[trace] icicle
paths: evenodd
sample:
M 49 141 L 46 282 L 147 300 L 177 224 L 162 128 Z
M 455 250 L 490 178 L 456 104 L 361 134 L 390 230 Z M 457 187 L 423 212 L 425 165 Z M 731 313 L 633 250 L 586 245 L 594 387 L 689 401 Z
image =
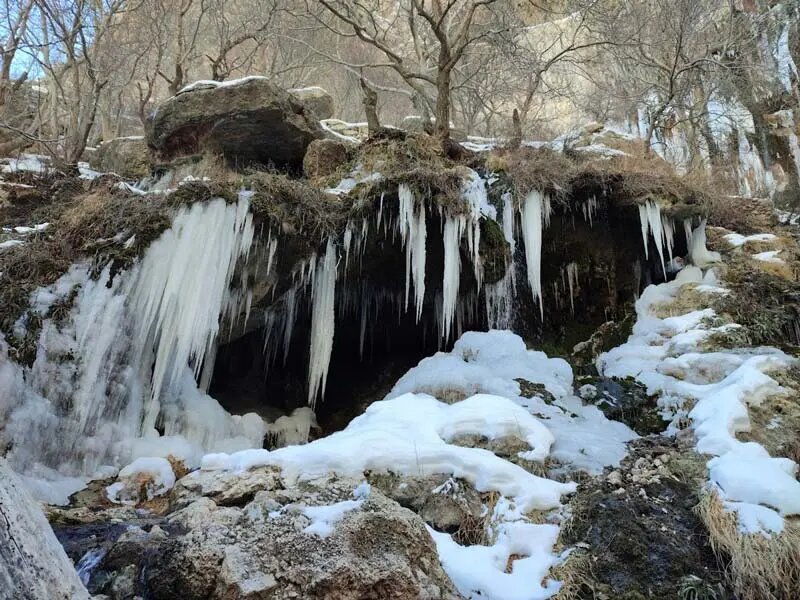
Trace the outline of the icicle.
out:
M 353 234 L 352 229 L 352 222 L 348 220 L 343 237 L 343 244 L 345 252 L 345 272 L 346 274 L 349 264 L 349 257 Z
M 649 253 L 648 232 L 649 228 L 648 219 L 647 207 L 643 204 L 639 204 L 638 208 L 640 220 L 642 237 L 643 241 L 646 259 L 649 259 Z
M 569 288 L 571 312 L 574 316 L 575 311 L 574 302 L 575 291 L 578 286 L 578 266 L 576 262 L 572 262 L 567 265 L 566 269 Z
M 534 301 L 539 301 L 541 319 L 544 315 L 541 279 L 541 261 L 543 222 L 549 223 L 549 215 L 550 209 L 549 198 L 538 191 L 534 190 L 529 192 L 520 208 L 522 219 L 522 230 L 526 253 L 527 275 Z
M 686 240 L 687 248 L 691 248 L 692 242 L 692 221 L 691 217 L 690 217 L 683 220 L 683 223 Z
M 410 281 L 413 281 L 415 293 L 415 309 L 417 323 L 421 317 L 425 288 L 426 248 L 426 218 L 424 204 L 421 200 L 417 208 L 412 191 L 404 184 L 400 184 L 398 189 L 399 205 L 398 225 L 400 229 L 401 240 L 406 250 L 405 308 L 408 309 L 410 286 Z
M 503 278 L 499 281 L 493 284 L 485 284 L 484 288 L 487 323 L 490 329 L 510 329 L 512 320 L 513 300 L 513 264 L 509 264 Z
M 648 199 L 646 206 L 649 227 L 652 233 L 660 259 L 664 276 L 666 279 L 666 272 L 663 248 L 663 240 L 664 236 L 662 226 L 662 219 L 659 205 Z
M 719 262 L 722 256 L 717 252 L 711 252 L 706 247 L 706 221 L 704 218 L 698 227 L 693 230 L 692 235 L 692 242 L 689 255 L 690 259 L 694 265 L 702 268 L 710 264 Z
M 296 320 L 296 309 L 298 300 L 296 288 L 291 288 L 286 292 L 285 299 L 285 307 L 286 313 L 283 334 L 283 364 L 285 365 L 287 360 L 294 327 Z
M 377 217 L 376 229 L 380 230 L 380 226 L 382 221 L 383 206 L 385 192 L 381 192 L 379 203 L 379 207 Z
M 442 301 L 442 320 L 441 339 L 445 342 L 449 339 L 455 313 L 460 279 L 460 242 L 466 223 L 466 219 L 463 215 L 458 217 L 446 217 L 444 224 L 443 240 L 444 250 L 444 267 Z
M 334 336 L 335 308 L 335 286 L 337 266 L 336 250 L 333 240 L 329 238 L 325 255 L 320 260 L 314 276 L 312 295 L 312 316 L 309 357 L 308 384 L 308 404 L 314 408 L 318 395 L 324 396 Z
M 673 259 L 674 234 L 673 221 L 669 217 L 662 215 L 661 219 L 662 223 L 662 230 L 668 254 L 669 263 L 672 263 Z

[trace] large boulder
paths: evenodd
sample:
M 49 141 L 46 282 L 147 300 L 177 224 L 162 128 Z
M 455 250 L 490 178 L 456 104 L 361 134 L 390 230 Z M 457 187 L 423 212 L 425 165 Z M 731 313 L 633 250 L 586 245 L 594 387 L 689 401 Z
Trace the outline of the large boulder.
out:
M 178 509 L 156 527 L 150 522 L 141 524 L 147 531 L 130 528 L 113 542 L 98 565 L 88 587 L 95 593 L 105 593 L 115 600 L 138 594 L 155 600 L 171 598 L 237 600 L 267 598 L 272 600 L 305 599 L 457 599 L 458 595 L 440 563 L 436 547 L 421 518 L 366 483 L 350 479 L 329 478 L 289 485 L 273 467 L 260 467 L 246 472 L 200 471 L 184 477 L 174 489 L 172 506 Z
M 41 509 L 22 486 L 21 482 L 4 459 L 0 457 L 0 545 L 0 598 L 23 598 L 31 600 L 88 600 L 89 595 L 80 580 L 71 562 L 58 542 Z
M 92 168 L 104 172 L 112 172 L 124 178 L 139 179 L 148 176 L 150 172 L 150 159 L 148 147 L 143 137 L 139 136 L 116 138 L 102 143 L 98 146 L 95 152 L 91 154 L 89 162 Z
M 316 115 L 294 96 L 262 77 L 252 77 L 230 82 L 201 82 L 188 87 L 159 105 L 148 120 L 145 130 L 147 144 L 160 160 L 167 160 L 184 155 L 207 153 L 223 155 L 228 161 L 239 164 L 253 162 L 300 170 L 307 146 L 312 140 L 323 138 Z
M 323 88 L 316 86 L 290 89 L 289 92 L 315 114 L 319 120 L 333 118 L 334 110 L 334 100 L 330 93 Z

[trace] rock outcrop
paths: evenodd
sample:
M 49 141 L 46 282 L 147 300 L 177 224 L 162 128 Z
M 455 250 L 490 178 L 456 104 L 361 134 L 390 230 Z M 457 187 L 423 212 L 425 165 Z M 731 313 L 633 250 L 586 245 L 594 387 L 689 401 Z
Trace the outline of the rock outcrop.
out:
M 92 155 L 90 159 L 90 165 L 98 171 L 115 173 L 123 178 L 138 179 L 148 176 L 150 172 L 150 158 L 148 148 L 142 136 L 117 138 L 103 142 Z
M 385 599 L 439 599 L 459 597 L 440 564 L 436 549 L 422 519 L 364 482 L 348 479 L 329 479 L 288 485 L 273 468 L 258 468 L 243 473 L 195 471 L 178 482 L 171 496 L 173 512 L 166 518 L 131 523 L 107 545 L 94 551 L 101 557 L 88 587 L 115 600 L 138 594 L 155 600 L 168 598 L 244 600 L 254 598 L 286 599 L 290 598 Z M 61 529 L 61 537 L 82 537 Z M 75 547 L 75 553 L 86 553 L 86 546 Z
M 0 536 L 0 599 L 52 600 L 88 600 L 89 596 L 78 577 L 74 568 L 58 542 L 38 505 L 23 488 L 20 481 L 4 459 L 0 458 Z
M 323 137 L 316 116 L 306 105 L 291 94 L 258 76 L 230 82 L 200 82 L 188 87 L 159 105 L 146 124 L 146 142 L 158 159 L 169 160 L 178 156 L 205 153 L 223 155 L 230 163 L 239 165 L 253 162 L 297 170 L 301 168 L 306 149 L 311 141 Z

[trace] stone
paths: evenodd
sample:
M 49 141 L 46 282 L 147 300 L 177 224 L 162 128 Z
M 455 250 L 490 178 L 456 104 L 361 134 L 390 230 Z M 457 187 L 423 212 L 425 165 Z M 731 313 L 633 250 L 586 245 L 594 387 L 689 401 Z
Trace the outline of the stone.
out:
M 176 157 L 205 153 L 222 156 L 231 164 L 261 163 L 296 171 L 300 170 L 307 146 L 315 139 L 321 139 L 323 134 L 315 114 L 293 95 L 273 84 L 265 78 L 252 77 L 237 81 L 190 86 L 159 105 L 147 122 L 145 128 L 147 144 L 160 160 L 168 161 Z
M 5 459 L 0 458 L 0 521 L 3 525 L 0 529 L 0 595 L 5 598 L 24 598 L 32 600 L 49 600 L 54 599 L 87 600 L 90 596 L 79 579 L 72 563 L 63 550 L 37 502 L 32 499 Z
M 290 89 L 288 91 L 304 105 L 314 113 L 319 120 L 328 119 L 333 118 L 335 107 L 332 95 L 323 88 L 316 86 L 311 87 Z
M 158 547 L 150 549 L 143 575 L 148 597 L 155 600 L 179 597 L 189 600 L 204 598 L 236 600 L 269 598 L 275 600 L 294 598 L 335 598 L 344 600 L 362 598 L 402 599 L 409 598 L 434 599 L 459 597 L 442 568 L 433 542 L 420 517 L 389 499 L 374 487 L 337 521 L 330 524 L 331 530 L 327 536 L 305 530 L 313 521 L 303 513 L 306 506 L 322 506 L 353 499 L 359 481 L 346 479 L 325 479 L 294 484 L 291 504 L 280 504 L 278 491 L 261 490 L 245 507 L 218 507 L 208 498 L 202 498 L 172 516 L 173 523 L 181 525 L 185 533 L 155 540 L 150 535 L 149 544 L 158 543 Z
M 311 179 L 328 176 L 334 173 L 348 161 L 348 155 L 347 148 L 344 143 L 328 139 L 312 141 L 307 150 L 303 162 L 303 170 L 306 176 Z
M 176 484 L 171 496 L 171 507 L 174 509 L 186 507 L 200 497 L 212 499 L 216 506 L 228 506 L 243 505 L 252 500 L 256 493 L 262 490 L 275 490 L 281 487 L 279 470 L 271 467 L 261 467 L 242 472 L 218 471 L 195 471 L 180 479 Z
M 97 171 L 114 173 L 126 179 L 140 179 L 146 177 L 150 174 L 150 156 L 148 148 L 143 137 L 136 136 L 111 139 L 101 143 L 90 156 L 90 166 Z

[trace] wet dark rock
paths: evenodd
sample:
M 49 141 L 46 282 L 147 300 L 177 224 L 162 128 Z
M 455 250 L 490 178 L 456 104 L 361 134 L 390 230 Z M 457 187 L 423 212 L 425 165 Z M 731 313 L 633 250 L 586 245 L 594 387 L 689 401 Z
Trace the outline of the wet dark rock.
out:
M 598 598 L 631 599 L 650 598 L 657 599 L 678 598 L 688 581 L 700 580 L 704 589 L 719 589 L 725 577 L 711 549 L 705 529 L 694 512 L 705 471 L 704 458 L 693 453 L 690 440 L 678 440 L 661 436 L 650 436 L 630 443 L 630 453 L 618 468 L 604 475 L 583 482 L 568 506 L 573 518 L 562 530 L 560 542 L 566 546 L 579 545 L 588 555 L 591 572 L 578 597 L 582 599 Z
M 595 404 L 609 419 L 623 422 L 639 434 L 644 435 L 660 433 L 666 429 L 668 423 L 663 419 L 655 396 L 649 396 L 644 386 L 632 378 L 615 378 L 586 376 L 577 380 L 580 385 L 592 385 L 594 389 L 588 391 L 584 389 L 581 394 L 585 401 Z

